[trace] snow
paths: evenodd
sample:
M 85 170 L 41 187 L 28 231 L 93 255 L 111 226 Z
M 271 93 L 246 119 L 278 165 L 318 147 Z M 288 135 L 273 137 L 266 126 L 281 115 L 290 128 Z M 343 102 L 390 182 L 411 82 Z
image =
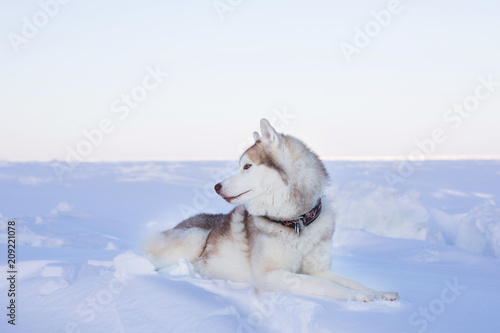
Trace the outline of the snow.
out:
M 152 230 L 169 229 L 192 212 L 227 212 L 233 207 L 216 196 L 210 189 L 230 169 L 233 162 L 207 162 L 81 163 L 59 181 L 50 163 L 0 163 L 0 223 L 1 271 L 7 276 L 7 222 L 15 219 L 17 234 L 17 260 L 16 328 L 6 322 L 9 280 L 0 279 L 0 299 L 5 312 L 0 323 L 0 332 L 432 332 L 496 332 L 500 330 L 500 320 L 497 315 L 500 270 L 500 161 L 486 161 L 426 161 L 411 174 L 394 183 L 388 180 L 387 173 L 398 174 L 398 161 L 330 161 L 324 162 L 332 179 L 328 190 L 337 211 L 337 228 L 334 238 L 333 271 L 378 289 L 399 291 L 401 299 L 395 302 L 377 301 L 372 303 L 346 302 L 282 293 L 257 293 L 251 286 L 225 281 L 204 279 L 196 273 L 189 262 L 180 259 L 176 267 L 158 271 L 140 254 L 141 240 Z

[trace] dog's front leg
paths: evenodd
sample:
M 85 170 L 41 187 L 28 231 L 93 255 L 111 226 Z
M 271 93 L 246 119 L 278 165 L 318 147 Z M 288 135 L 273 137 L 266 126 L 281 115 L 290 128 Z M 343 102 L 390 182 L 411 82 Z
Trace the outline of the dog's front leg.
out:
M 310 296 L 324 296 L 339 300 L 352 300 L 368 302 L 374 300 L 375 296 L 373 293 L 346 288 L 321 277 L 294 273 L 284 270 L 276 270 L 263 273 L 255 279 L 258 288 L 264 291 L 281 291 L 300 294 Z
M 366 293 L 372 294 L 375 299 L 397 300 L 399 296 L 397 292 L 383 292 L 372 289 L 354 280 L 339 276 L 333 273 L 330 268 L 332 260 L 331 248 L 331 240 L 327 240 L 319 244 L 311 250 L 302 262 L 301 272 L 309 275 L 314 276 L 331 281 L 331 283 L 338 285 L 351 290 Z
M 316 274 L 315 275 L 326 279 L 334 283 L 349 289 L 365 292 L 371 293 L 375 295 L 377 299 L 383 299 L 393 301 L 399 299 L 399 294 L 396 292 L 383 292 L 372 289 L 354 280 L 339 276 L 329 270 L 326 270 Z

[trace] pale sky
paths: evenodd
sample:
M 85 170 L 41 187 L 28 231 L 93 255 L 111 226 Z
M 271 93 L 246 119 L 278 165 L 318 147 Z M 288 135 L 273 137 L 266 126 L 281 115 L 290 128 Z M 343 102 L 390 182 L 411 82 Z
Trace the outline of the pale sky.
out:
M 500 155 L 500 1 L 491 0 L 311 1 L 222 0 L 218 1 L 66 1 L 0 1 L 0 87 L 0 160 L 25 161 L 64 160 L 73 150 L 84 160 L 155 160 L 236 159 L 262 117 L 274 118 L 278 109 L 295 117 L 277 123 L 285 132 L 301 138 L 322 157 L 389 156 L 407 156 L 418 149 L 430 157 L 445 155 Z M 434 131 L 440 132 L 439 141 L 432 137 Z

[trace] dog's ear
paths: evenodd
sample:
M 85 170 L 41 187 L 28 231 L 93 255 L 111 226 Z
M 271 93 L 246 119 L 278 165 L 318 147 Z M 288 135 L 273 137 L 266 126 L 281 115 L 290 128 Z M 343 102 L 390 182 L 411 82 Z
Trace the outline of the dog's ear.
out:
M 262 139 L 261 138 L 261 137 L 259 133 L 258 132 L 254 132 L 253 135 L 253 137 L 255 141 L 256 142 Z
M 279 135 L 276 131 L 271 125 L 268 120 L 263 118 L 260 123 L 261 130 L 262 136 L 262 142 L 267 145 L 278 145 L 279 141 Z

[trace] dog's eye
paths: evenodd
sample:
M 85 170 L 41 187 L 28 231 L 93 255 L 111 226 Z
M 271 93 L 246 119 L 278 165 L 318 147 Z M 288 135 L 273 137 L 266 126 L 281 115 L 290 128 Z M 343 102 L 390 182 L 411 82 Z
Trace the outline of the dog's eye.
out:
M 243 168 L 244 170 L 248 170 L 252 165 L 253 164 L 245 164 Z

